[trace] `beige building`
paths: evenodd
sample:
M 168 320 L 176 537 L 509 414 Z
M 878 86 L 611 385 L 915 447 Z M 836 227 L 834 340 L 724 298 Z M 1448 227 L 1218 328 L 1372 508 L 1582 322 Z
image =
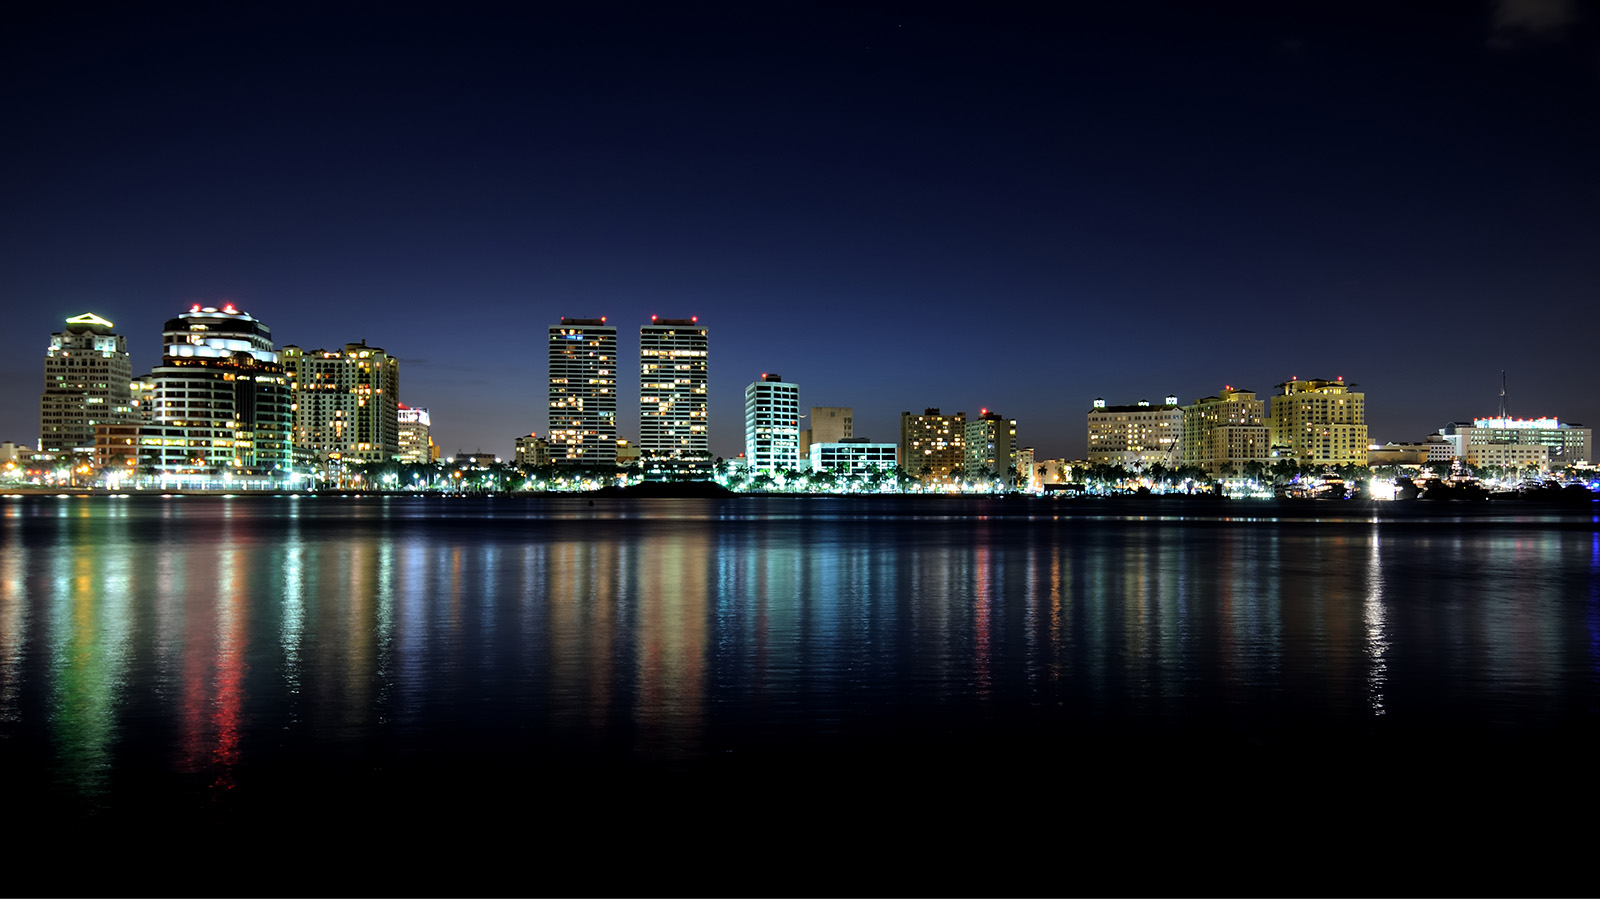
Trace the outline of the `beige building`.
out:
M 809 458 L 810 445 L 825 443 L 837 443 L 853 438 L 853 407 L 811 407 L 808 419 L 810 427 L 802 430 L 800 436 L 800 453 L 803 458 Z
M 1296 379 L 1277 385 L 1278 394 L 1273 395 L 1270 412 L 1271 444 L 1281 458 L 1289 458 L 1302 465 L 1366 465 L 1369 441 L 1364 415 L 1364 394 L 1350 390 L 1356 385 L 1346 383 L 1342 377 L 1334 380 L 1312 379 L 1303 382 Z
M 1462 460 L 1474 468 L 1518 470 L 1533 468 L 1544 470 L 1548 468 L 1550 461 L 1550 448 L 1542 444 L 1495 440 L 1491 441 L 1472 442 L 1466 445 Z
M 1092 464 L 1120 465 L 1131 468 L 1160 463 L 1174 468 L 1182 457 L 1181 443 L 1184 415 L 1175 395 L 1167 395 L 1164 405 L 1154 406 L 1144 400 L 1132 405 L 1107 405 L 1104 399 L 1097 397 L 1087 417 L 1088 431 L 1088 461 Z
M 1184 409 L 1182 437 L 1182 463 L 1202 468 L 1215 477 L 1241 474 L 1245 465 L 1253 462 L 1267 464 L 1269 456 L 1269 430 L 1264 422 L 1264 404 L 1254 392 L 1229 386 L 1220 391 L 1218 395 L 1205 397 Z
M 398 406 L 398 360 L 379 347 L 369 347 L 365 342 L 347 344 L 340 350 L 305 350 L 290 344 L 281 351 L 284 372 L 289 381 L 294 422 L 293 439 L 297 455 L 317 459 L 335 458 L 366 462 L 388 462 L 400 454 Z
M 925 480 L 941 480 L 963 470 L 966 462 L 964 445 L 966 420 L 964 411 L 946 416 L 937 408 L 927 408 L 923 414 L 902 413 L 899 448 L 900 464 L 909 475 Z
M 1471 426 L 1453 421 L 1440 430 L 1439 436 L 1453 445 L 1458 456 L 1470 463 L 1471 447 L 1475 445 L 1494 444 L 1541 445 L 1547 448 L 1546 458 L 1549 464 L 1558 467 L 1592 461 L 1592 429 L 1577 424 L 1565 423 L 1556 418 L 1522 419 L 1500 417 L 1473 419 Z
M 540 467 L 550 463 L 550 455 L 548 441 L 531 433 L 527 435 L 515 437 L 514 462 L 516 467 L 525 471 L 534 468 Z

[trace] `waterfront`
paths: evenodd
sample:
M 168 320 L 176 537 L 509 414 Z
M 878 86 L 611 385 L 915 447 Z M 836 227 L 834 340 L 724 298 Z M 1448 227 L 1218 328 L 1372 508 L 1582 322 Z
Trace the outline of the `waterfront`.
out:
M 790 833 L 793 803 L 865 804 L 868 814 L 958 826 L 959 812 L 990 823 L 1004 805 L 1094 808 L 1100 821 L 1158 806 L 1168 824 L 1194 814 L 1191 804 L 1276 801 L 1311 790 L 1326 803 L 1405 804 L 1406 788 L 1432 784 L 1434 801 L 1513 802 L 1477 793 L 1503 776 L 1545 776 L 1592 755 L 1600 704 L 1600 528 L 1591 512 L 1516 506 L 1152 502 L 1096 505 L 1001 499 L 742 497 L 724 499 L 289 497 L 8 498 L 0 502 L 0 737 L 11 808 L 65 827 L 304 827 L 329 813 L 353 827 L 438 825 L 512 811 L 617 827 L 616 815 L 691 805 L 752 811 L 759 795 L 774 802 L 778 832 Z M 1467 793 L 1453 780 L 1457 764 L 1477 768 Z M 1570 780 L 1567 794 L 1588 797 L 1587 781 Z

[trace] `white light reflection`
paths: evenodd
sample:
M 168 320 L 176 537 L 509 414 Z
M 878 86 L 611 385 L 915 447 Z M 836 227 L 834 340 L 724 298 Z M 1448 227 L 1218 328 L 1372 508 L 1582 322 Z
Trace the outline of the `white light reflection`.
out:
M 1369 707 L 1373 715 L 1385 715 L 1387 711 L 1384 692 L 1387 681 L 1387 654 L 1389 643 L 1386 627 L 1383 593 L 1384 587 L 1381 559 L 1379 528 L 1374 519 L 1369 546 L 1369 559 L 1367 569 L 1367 592 L 1364 608 L 1364 622 L 1366 630 L 1366 650 L 1369 657 L 1369 669 L 1367 678 Z

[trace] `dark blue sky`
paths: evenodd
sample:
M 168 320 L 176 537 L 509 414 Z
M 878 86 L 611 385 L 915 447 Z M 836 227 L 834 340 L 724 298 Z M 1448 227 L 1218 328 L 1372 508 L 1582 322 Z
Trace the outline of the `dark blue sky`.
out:
M 1590 343 L 1600 283 L 1600 12 L 1560 0 L 1207 4 L 1132 1 L 1039 8 L 988 3 L 474 4 L 110 8 L 54 4 L 0 14 L 0 254 L 1 438 L 34 444 L 47 336 L 68 316 L 94 310 L 129 337 L 137 373 L 157 363 L 161 322 L 192 303 L 235 302 L 271 326 L 278 343 L 315 348 L 364 339 L 401 357 L 401 401 L 430 408 L 441 448 L 509 453 L 516 434 L 545 430 L 545 330 L 561 316 L 608 316 L 621 332 L 621 436 L 637 437 L 637 327 L 651 316 L 698 316 L 710 328 L 712 450 L 722 456 L 742 450 L 742 388 L 767 371 L 800 383 L 802 405 L 854 405 L 857 434 L 894 441 L 900 411 L 995 409 L 1019 420 L 1019 437 L 1042 457 L 1082 457 L 1085 413 L 1096 395 L 1118 404 L 1175 393 L 1186 403 L 1231 384 L 1266 393 L 1288 377 L 1345 377 L 1365 389 L 1374 440 L 1416 440 L 1450 420 L 1496 412 L 1501 369 L 1507 370 L 1512 414 L 1600 423 Z

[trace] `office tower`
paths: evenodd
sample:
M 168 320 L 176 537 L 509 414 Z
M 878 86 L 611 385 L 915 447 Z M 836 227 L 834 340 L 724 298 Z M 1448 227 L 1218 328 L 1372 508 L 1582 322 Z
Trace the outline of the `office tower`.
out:
M 969 478 L 995 477 L 1003 479 L 1009 485 L 1015 485 L 1016 453 L 1016 421 L 1007 419 L 997 413 L 981 410 L 980 416 L 965 423 L 963 441 L 965 452 L 963 474 Z
M 665 319 L 652 316 L 651 323 L 640 328 L 640 421 L 639 460 L 649 475 L 697 473 L 709 474 L 711 466 L 708 431 L 707 328 L 697 325 L 697 318 Z
M 1182 431 L 1184 412 L 1175 395 L 1168 395 L 1162 406 L 1153 406 L 1145 399 L 1130 405 L 1107 405 L 1103 399 L 1097 397 L 1087 415 L 1088 439 L 1088 463 L 1093 464 L 1118 465 L 1131 468 L 1159 464 L 1172 468 L 1180 464 Z
M 152 424 L 140 429 L 141 464 L 162 473 L 206 477 L 230 473 L 243 476 L 288 477 L 291 460 L 292 415 L 288 385 L 267 326 L 231 304 L 218 308 L 197 305 L 164 324 L 162 362 L 153 372 Z
M 778 472 L 798 468 L 800 459 L 798 447 L 799 429 L 798 385 L 784 382 L 778 374 L 763 374 L 761 380 L 748 385 L 746 389 L 746 462 L 750 472 Z
M 964 446 L 966 417 L 964 411 L 948 416 L 941 414 L 940 408 L 927 408 L 923 414 L 901 413 L 900 465 L 909 475 L 925 480 L 942 480 L 962 471 L 965 465 L 965 451 Z
M 336 458 L 349 461 L 388 462 L 400 454 L 398 408 L 398 360 L 379 347 L 369 347 L 365 341 L 346 344 L 342 350 L 304 350 L 291 344 L 282 351 L 282 364 L 289 384 L 293 414 L 293 440 L 296 451 L 317 460 Z
M 1279 456 L 1290 458 L 1301 465 L 1366 465 L 1369 442 L 1364 416 L 1364 393 L 1352 392 L 1341 377 L 1334 380 L 1314 379 L 1303 381 L 1296 379 L 1277 385 L 1279 393 L 1272 398 L 1270 410 L 1270 439 Z
M 427 464 L 434 461 L 436 454 L 431 438 L 431 419 L 427 409 L 410 407 L 402 403 L 397 403 L 398 442 L 399 448 L 397 457 L 399 461 L 414 464 Z
M 815 472 L 834 472 L 846 477 L 856 478 L 865 476 L 873 470 L 892 474 L 898 462 L 898 447 L 894 444 L 870 442 L 867 438 L 846 437 L 836 441 L 815 442 L 810 445 L 808 455 L 811 470 Z
M 45 363 L 45 385 L 41 400 L 39 452 L 92 454 L 95 444 L 95 424 L 124 422 L 132 418 L 130 399 L 131 364 L 124 337 L 113 332 L 113 323 L 90 312 L 66 319 L 66 330 L 52 335 Z
M 1268 429 L 1264 423 L 1264 403 L 1251 391 L 1228 386 L 1214 396 L 1206 396 L 1183 410 L 1182 452 L 1183 464 L 1199 466 L 1214 476 L 1243 475 L 1245 466 L 1251 463 L 1267 463 L 1269 459 Z
M 615 327 L 606 325 L 606 318 L 586 319 L 562 317 L 560 324 L 549 328 L 549 417 L 548 438 L 552 463 L 614 468 L 616 460 L 616 384 L 617 340 Z

